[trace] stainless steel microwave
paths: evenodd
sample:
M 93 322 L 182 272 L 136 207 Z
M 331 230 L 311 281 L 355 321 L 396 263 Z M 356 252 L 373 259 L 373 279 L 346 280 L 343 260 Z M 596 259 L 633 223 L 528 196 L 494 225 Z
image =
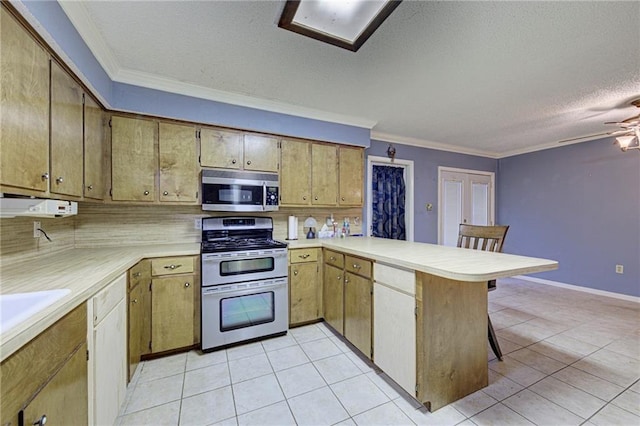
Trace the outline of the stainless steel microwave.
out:
M 277 173 L 235 171 L 231 170 L 203 169 L 202 174 L 202 210 L 214 211 L 250 212 L 273 211 L 278 210 L 279 200 L 279 182 Z

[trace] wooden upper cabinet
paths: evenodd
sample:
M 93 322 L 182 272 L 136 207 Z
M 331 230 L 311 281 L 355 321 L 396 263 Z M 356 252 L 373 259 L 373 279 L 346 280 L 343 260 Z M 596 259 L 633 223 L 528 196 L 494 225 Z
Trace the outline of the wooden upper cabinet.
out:
M 202 128 L 200 135 L 201 142 L 200 161 L 202 167 L 207 167 L 237 169 L 241 167 L 243 160 L 243 133 L 216 129 Z
M 48 192 L 49 162 L 49 56 L 9 13 L 5 8 L 0 8 L 0 95 L 2 112 L 0 118 L 0 185 L 26 189 L 36 192 Z
M 159 159 L 160 181 L 160 201 L 183 202 L 198 202 L 198 175 L 199 169 L 197 161 L 196 128 L 192 126 L 179 125 L 166 123 L 159 123 Z
M 278 143 L 278 139 L 270 137 L 257 135 L 244 134 L 244 154 L 243 169 L 248 170 L 274 172 L 278 171 L 279 160 Z
M 112 142 L 112 200 L 117 201 L 144 201 L 153 202 L 156 198 L 156 188 L 155 183 L 157 163 L 155 145 L 157 134 L 158 124 L 153 121 L 113 116 L 111 124 Z
M 313 205 L 331 205 L 335 206 L 337 203 L 338 181 L 337 149 L 336 145 L 312 143 L 312 199 L 311 201 Z
M 363 206 L 364 153 L 364 149 L 355 147 L 339 146 L 339 191 L 338 204 L 342 206 Z
M 311 143 L 304 141 L 283 139 L 281 143 L 281 155 L 280 188 L 281 198 L 280 205 L 285 206 L 310 205 L 311 195 L 310 191 L 311 185 Z
M 79 84 L 55 61 L 51 61 L 51 139 L 50 143 L 51 155 L 51 178 L 50 191 L 53 193 L 79 197 L 83 195 L 83 91 Z
M 104 112 L 96 102 L 90 97 L 85 94 L 84 105 L 84 197 L 102 200 L 104 196 L 104 183 L 103 160 L 105 131 Z

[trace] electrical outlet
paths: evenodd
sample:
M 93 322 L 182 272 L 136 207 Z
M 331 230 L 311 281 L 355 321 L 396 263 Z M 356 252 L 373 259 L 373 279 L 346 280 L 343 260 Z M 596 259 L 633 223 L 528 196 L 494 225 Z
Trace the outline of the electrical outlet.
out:
M 33 237 L 36 238 L 40 238 L 41 234 L 40 230 L 41 226 L 41 222 L 37 221 L 34 221 L 33 224 Z
M 202 228 L 202 219 L 196 218 L 198 219 L 194 219 L 194 229 L 199 230 L 203 229 Z
M 618 274 L 623 274 L 624 272 L 624 266 L 619 264 L 618 263 L 615 267 L 615 272 Z

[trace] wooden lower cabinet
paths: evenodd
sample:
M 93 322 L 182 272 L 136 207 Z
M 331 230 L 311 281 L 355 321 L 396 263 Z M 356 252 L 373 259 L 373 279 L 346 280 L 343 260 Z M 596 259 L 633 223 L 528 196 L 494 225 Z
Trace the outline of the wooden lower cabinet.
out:
M 289 267 L 289 325 L 292 326 L 306 323 L 318 320 L 322 317 L 322 272 L 320 268 L 321 263 L 320 248 L 307 248 L 305 249 L 293 249 L 288 251 Z
M 57 373 L 40 391 L 35 397 L 24 409 L 22 413 L 23 425 L 45 424 L 50 425 L 76 425 L 85 424 L 88 417 L 87 406 L 87 363 L 86 356 L 87 346 L 85 342 L 75 351 L 71 357 Z
M 325 263 L 323 274 L 324 278 L 323 295 L 324 318 L 326 322 L 338 332 L 344 335 L 344 271 L 338 268 Z
M 86 358 L 87 340 L 87 313 L 86 304 L 82 304 L 43 332 L 6 359 L 0 364 L 1 392 L 0 425 L 20 425 L 19 416 L 24 416 L 24 424 L 31 425 L 45 415 L 49 425 L 81 425 L 88 424 L 88 367 Z
M 141 261 L 128 271 L 128 345 L 128 380 L 131 380 L 140 361 L 142 356 L 150 353 L 151 349 L 151 261 L 147 259 Z
M 195 289 L 195 274 L 153 278 L 152 283 L 151 323 L 152 337 L 152 351 L 156 353 L 194 345 Z
M 344 336 L 365 355 L 371 359 L 372 353 L 372 283 L 370 279 L 347 272 L 345 275 L 344 296 Z
M 290 310 L 289 321 L 290 325 L 298 324 L 320 319 L 320 303 L 319 290 L 320 286 L 319 275 L 319 268 L 317 262 L 295 264 L 290 266 L 290 281 L 289 285 L 290 293 Z

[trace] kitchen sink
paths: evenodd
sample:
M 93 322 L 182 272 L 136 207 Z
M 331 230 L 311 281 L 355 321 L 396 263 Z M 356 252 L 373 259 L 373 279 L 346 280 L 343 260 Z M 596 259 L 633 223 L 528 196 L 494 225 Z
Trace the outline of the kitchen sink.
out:
M 9 294 L 0 295 L 0 334 L 2 334 L 44 309 L 71 292 L 69 289 L 54 289 L 54 290 Z

